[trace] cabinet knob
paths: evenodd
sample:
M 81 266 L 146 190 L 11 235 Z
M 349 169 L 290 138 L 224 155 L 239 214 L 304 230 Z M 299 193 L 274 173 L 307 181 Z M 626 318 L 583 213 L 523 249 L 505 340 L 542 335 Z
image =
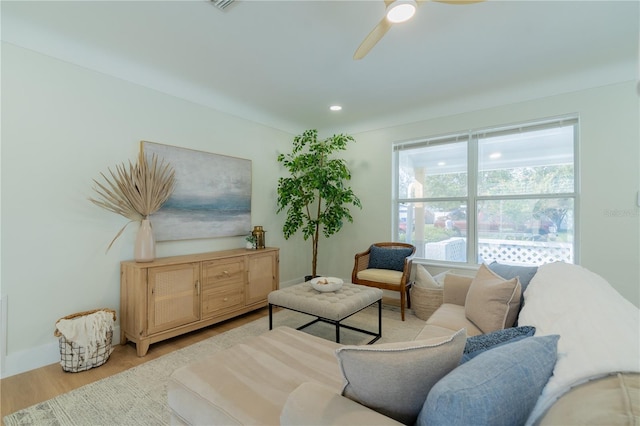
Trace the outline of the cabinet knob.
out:
M 228 298 L 226 297 L 222 300 L 225 302 L 229 301 L 228 300 Z

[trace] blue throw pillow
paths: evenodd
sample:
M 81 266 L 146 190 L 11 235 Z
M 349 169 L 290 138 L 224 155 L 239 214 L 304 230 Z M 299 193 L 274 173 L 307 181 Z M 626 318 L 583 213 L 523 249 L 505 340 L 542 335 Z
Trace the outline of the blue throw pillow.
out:
M 525 302 L 524 297 L 524 293 L 531 280 L 536 273 L 538 268 L 537 266 L 521 266 L 502 264 L 495 261 L 488 265 L 488 268 L 503 278 L 508 280 L 513 278 L 518 277 L 521 284 L 521 298 L 519 311 L 521 310 Z M 517 319 L 516 324 L 517 326 Z
M 539 337 L 532 337 L 498 347 L 479 355 L 470 361 L 456 368 L 443 378 L 431 389 L 415 424 L 432 426 L 447 425 L 476 425 L 507 426 L 524 424 L 534 407 L 543 389 L 553 372 L 557 357 L 557 348 L 558 334 Z
M 481 353 L 485 351 L 508 343 L 512 343 L 527 337 L 532 337 L 535 333 L 535 327 L 529 326 L 523 326 L 521 327 L 513 327 L 495 331 L 485 334 L 470 337 L 467 339 L 463 354 L 461 359 L 460 364 L 467 362 Z
M 370 269 L 385 269 L 403 271 L 405 258 L 411 255 L 413 251 L 411 248 L 401 248 L 395 249 L 379 247 L 373 245 L 370 249 L 370 253 L 368 267 Z
M 537 266 L 521 266 L 502 264 L 495 261 L 488 265 L 489 269 L 491 270 L 503 278 L 507 280 L 518 277 L 522 287 L 522 293 L 523 293 L 531 280 L 536 273 L 538 268 Z

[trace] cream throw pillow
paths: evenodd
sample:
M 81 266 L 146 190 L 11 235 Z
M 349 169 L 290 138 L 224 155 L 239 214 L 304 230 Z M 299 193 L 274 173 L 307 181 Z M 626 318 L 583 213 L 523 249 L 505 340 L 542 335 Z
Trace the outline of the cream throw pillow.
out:
M 415 281 L 414 285 L 417 287 L 426 288 L 437 288 L 442 287 L 438 285 L 438 284 L 432 276 L 424 266 L 418 263 L 416 267 Z
M 466 341 L 466 329 L 461 329 L 453 335 L 416 341 L 372 345 L 352 346 L 343 346 L 335 351 L 345 382 L 342 394 L 352 400 L 405 424 L 414 424 L 428 394 L 433 385 L 457 366 L 461 358 Z
M 466 297 L 465 306 L 465 316 L 486 334 L 490 332 L 513 326 L 519 310 L 521 291 L 521 286 L 517 277 L 507 281 L 493 272 L 486 265 L 482 263 L 472 282 Z
M 433 289 L 442 289 L 444 285 L 444 281 L 446 274 L 451 271 L 446 271 L 433 276 L 430 273 L 423 265 L 417 264 L 415 269 L 415 273 L 414 284 L 417 287 Z

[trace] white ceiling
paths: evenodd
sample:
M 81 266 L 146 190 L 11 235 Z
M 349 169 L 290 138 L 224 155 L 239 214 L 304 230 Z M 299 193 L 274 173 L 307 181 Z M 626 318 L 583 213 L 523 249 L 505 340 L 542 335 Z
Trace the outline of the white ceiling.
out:
M 384 14 L 383 0 L 335 1 L 236 1 L 222 11 L 206 0 L 142 1 L 1 1 L 3 41 L 24 47 L 296 134 L 307 128 L 317 128 L 322 132 L 355 132 L 417 121 L 422 119 L 638 78 L 639 1 L 546 1 L 490 0 L 477 4 L 459 5 L 424 2 L 411 22 L 393 27 L 376 47 L 361 61 L 351 59 L 356 48 Z M 336 102 L 345 108 L 338 114 L 327 109 Z

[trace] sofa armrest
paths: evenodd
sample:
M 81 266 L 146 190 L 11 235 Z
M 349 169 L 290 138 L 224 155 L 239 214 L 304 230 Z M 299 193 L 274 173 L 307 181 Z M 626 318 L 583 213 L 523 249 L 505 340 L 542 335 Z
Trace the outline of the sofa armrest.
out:
M 284 426 L 313 425 L 369 425 L 402 425 L 394 420 L 338 394 L 335 390 L 314 382 L 305 382 L 296 388 L 289 396 L 281 412 L 280 424 Z
M 467 293 L 474 277 L 447 273 L 444 279 L 443 299 L 443 303 L 455 304 L 457 305 L 464 306 L 465 304 Z

